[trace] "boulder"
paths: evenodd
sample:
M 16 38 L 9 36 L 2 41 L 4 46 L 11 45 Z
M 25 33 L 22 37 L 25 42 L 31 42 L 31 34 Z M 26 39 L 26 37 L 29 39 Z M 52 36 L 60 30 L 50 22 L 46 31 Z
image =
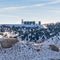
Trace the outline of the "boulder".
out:
M 2 48 L 8 48 L 12 47 L 15 43 L 20 42 L 15 38 L 9 38 L 3 41 L 1 41 L 1 44 Z
M 51 50 L 58 52 L 59 52 L 59 48 L 57 46 L 53 45 L 49 45 Z

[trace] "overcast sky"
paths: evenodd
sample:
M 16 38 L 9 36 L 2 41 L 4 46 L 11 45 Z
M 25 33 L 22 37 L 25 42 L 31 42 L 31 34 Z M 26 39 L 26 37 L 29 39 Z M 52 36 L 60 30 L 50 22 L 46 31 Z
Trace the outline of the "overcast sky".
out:
M 28 20 L 37 21 L 35 22 L 40 21 L 43 23 L 49 23 L 53 22 L 51 23 L 56 22 L 60 22 L 60 0 L 0 0 L 0 24 L 17 24 L 21 23 L 21 19 Z

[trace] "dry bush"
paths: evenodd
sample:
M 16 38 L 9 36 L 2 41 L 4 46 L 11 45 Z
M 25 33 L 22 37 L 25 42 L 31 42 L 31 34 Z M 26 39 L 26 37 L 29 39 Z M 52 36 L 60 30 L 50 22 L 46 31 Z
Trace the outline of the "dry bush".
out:
M 51 50 L 58 52 L 59 52 L 59 48 L 57 46 L 53 45 L 49 45 Z
M 35 49 L 38 53 L 40 50 L 40 48 L 36 46 L 35 45 L 34 51 Z
M 15 38 L 8 38 L 7 40 L 1 41 L 1 46 L 4 48 L 8 48 L 12 47 L 15 43 L 20 42 Z
M 40 48 L 34 48 L 35 51 L 39 52 L 40 50 Z

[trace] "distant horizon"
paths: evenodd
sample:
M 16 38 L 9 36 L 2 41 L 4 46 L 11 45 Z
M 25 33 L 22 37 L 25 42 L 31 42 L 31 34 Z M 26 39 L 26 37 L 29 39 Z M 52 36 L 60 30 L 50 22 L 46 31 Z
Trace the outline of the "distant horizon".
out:
M 23 24 L 21 22 L 19 23 L 0 23 L 0 25 L 2 25 L 9 24 L 7 25 L 12 24 L 10 25 L 14 24 L 12 25 L 19 24 Z M 49 24 L 53 23 L 51 24 L 60 23 L 59 21 L 55 22 L 50 22 L 42 23 L 40 20 L 41 24 Z M 36 22 L 37 21 L 35 21 L 37 25 L 39 21 Z M 26 21 L 28 20 L 23 20 Z M 31 21 L 30 19 L 29 21 Z M 33 19 L 33 21 L 34 21 L 34 20 Z
M 60 0 L 0 0 L 0 24 L 17 24 L 21 23 L 21 19 L 28 20 L 26 21 L 31 20 L 38 22 L 36 21 L 40 21 L 43 23 L 41 24 L 48 23 L 53 23 L 60 22 Z

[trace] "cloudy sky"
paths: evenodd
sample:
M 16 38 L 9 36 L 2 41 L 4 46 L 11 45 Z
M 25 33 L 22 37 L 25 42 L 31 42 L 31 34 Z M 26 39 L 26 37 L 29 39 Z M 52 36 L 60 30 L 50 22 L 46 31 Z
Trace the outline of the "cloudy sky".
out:
M 60 22 L 60 0 L 0 0 L 0 24 L 17 24 L 21 23 L 21 19 L 28 20 L 37 21 L 35 22 L 41 21 L 43 23 L 47 23 L 56 22 Z

